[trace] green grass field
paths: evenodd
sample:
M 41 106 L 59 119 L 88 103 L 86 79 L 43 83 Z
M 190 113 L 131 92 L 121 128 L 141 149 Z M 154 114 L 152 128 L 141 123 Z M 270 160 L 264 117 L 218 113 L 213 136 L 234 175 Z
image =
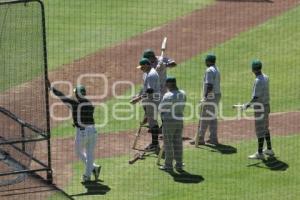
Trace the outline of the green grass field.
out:
M 295 92 L 292 88 L 300 88 L 300 82 L 298 79 L 299 74 L 296 70 L 295 63 L 299 63 L 300 59 L 299 55 L 300 51 L 298 47 L 300 44 L 300 29 L 296 20 L 290 20 L 300 17 L 300 6 L 283 15 L 269 21 L 247 32 L 241 34 L 237 37 L 220 45 L 215 48 L 207 52 L 214 52 L 217 56 L 217 64 L 221 72 L 221 78 L 222 98 L 224 109 L 223 116 L 231 116 L 235 114 L 230 105 L 238 103 L 244 103 L 250 100 L 252 87 L 255 76 L 251 73 L 251 60 L 257 58 L 261 59 L 264 65 L 263 70 L 270 78 L 271 101 L 272 111 L 276 112 L 300 110 L 299 100 L 300 94 Z M 205 53 L 195 57 L 187 62 L 182 64 L 170 73 L 178 78 L 179 86 L 183 88 L 188 94 L 190 100 L 194 101 L 199 99 L 199 92 L 202 86 L 201 80 L 205 69 L 204 62 Z M 195 84 L 191 84 L 191 80 L 195 80 Z
M 223 153 L 210 147 L 205 146 L 198 149 L 190 147 L 184 150 L 184 160 L 186 164 L 186 173 L 182 174 L 175 173 L 169 174 L 159 170 L 155 164 L 156 156 L 150 156 L 130 166 L 128 162 L 132 155 L 100 159 L 96 160 L 103 166 L 101 177 L 103 182 L 96 183 L 96 193 L 87 193 L 86 188 L 80 183 L 84 165 L 80 162 L 74 163 L 72 179 L 63 190 L 75 199 L 148 200 L 184 199 L 235 200 L 269 199 L 276 200 L 290 200 L 299 199 L 300 191 L 298 148 L 300 140 L 300 134 L 292 134 L 288 136 L 277 136 L 273 138 L 273 145 L 277 155 L 276 160 L 260 161 L 247 160 L 247 156 L 256 150 L 256 140 L 233 142 L 227 145 L 237 153 Z M 261 58 L 264 64 L 264 72 L 269 75 L 271 82 L 271 100 L 272 112 L 299 111 L 300 87 L 299 74 L 297 65 L 300 61 L 300 28 L 299 23 L 300 15 L 300 6 L 261 25 L 241 34 L 230 40 L 196 56 L 168 72 L 177 77 L 179 87 L 187 92 L 189 102 L 195 105 L 200 100 L 201 82 L 205 68 L 203 58 L 207 52 L 214 52 L 218 58 L 218 65 L 222 74 L 223 109 L 222 116 L 232 116 L 236 113 L 230 108 L 233 104 L 247 102 L 250 98 L 252 84 L 254 77 L 250 69 L 251 58 Z M 48 52 L 49 70 L 54 70 L 92 53 L 124 41 L 131 37 L 174 20 L 179 17 L 215 2 L 214 0 L 166 0 L 162 1 L 132 0 L 96 0 L 44 0 L 46 8 L 48 41 Z M 27 19 L 41 19 L 33 3 L 26 8 L 33 10 L 26 14 L 19 10 L 6 14 L 7 9 L 3 6 L 0 11 L 0 52 L 0 66 L 9 67 L 0 74 L 0 92 L 33 79 L 42 73 L 41 68 L 42 61 L 41 41 L 36 40 L 42 32 L 36 21 L 29 23 L 22 23 Z M 108 106 L 107 126 L 98 129 L 100 133 L 110 133 L 136 129 L 141 118 L 134 117 L 132 120 L 116 121 L 110 111 L 116 103 L 129 101 L 112 99 L 106 102 Z M 74 130 L 69 120 L 51 129 L 53 138 L 74 137 Z M 95 113 L 96 123 L 101 124 L 104 120 L 103 109 L 97 107 Z M 66 199 L 61 194 L 50 196 L 49 200 L 55 200 Z M 142 116 L 142 110 L 138 105 L 133 109 Z M 195 117 L 185 123 L 196 123 Z M 22 30 L 18 30 L 20 24 L 24 26 Z M 28 31 L 35 34 L 23 34 Z M 7 30 L 15 30 L 14 34 Z M 186 116 L 191 113 L 187 109 Z M 124 112 L 122 116 L 129 116 Z M 6 19 L 8 23 L 3 23 Z
M 128 1 L 120 0 L 75 0 L 45 0 L 46 23 L 47 41 L 49 70 L 57 69 L 65 64 L 71 63 L 75 60 L 102 49 L 123 41 L 134 36 L 175 19 L 188 13 L 196 9 L 200 9 L 214 2 L 214 0 L 167 0 L 154 3 L 146 0 L 132 0 Z M 42 73 L 43 61 L 41 23 L 41 16 L 38 3 L 30 3 L 25 8 L 23 4 L 19 4 L 12 7 L 6 6 L 1 6 L 0 11 L 0 51 L 5 53 L 0 53 L 0 66 L 5 66 L 7 70 L 1 70 L 0 79 L 0 92 L 22 83 L 29 81 Z
M 155 27 L 159 26 L 167 22 L 192 11 L 203 7 L 214 2 L 214 0 L 169 0 L 159 1 L 137 0 L 123 1 L 125 0 L 76 0 L 76 4 L 73 0 L 44 0 L 46 9 L 48 33 L 49 65 L 50 69 L 55 69 L 63 64 L 67 64 L 86 55 L 101 49 L 123 41 L 133 36 Z
M 249 31 L 241 34 L 237 37 L 220 45 L 208 52 L 215 52 L 218 57 L 218 63 L 222 76 L 222 98 L 223 108 L 222 116 L 227 117 L 231 117 L 235 115 L 235 111 L 230 107 L 234 104 L 239 103 L 245 103 L 251 99 L 251 91 L 254 78 L 250 67 L 251 59 L 256 58 L 262 59 L 264 66 L 263 71 L 270 76 L 271 98 L 271 106 L 272 112 L 279 112 L 300 110 L 299 100 L 300 98 L 300 93 L 290 88 L 300 88 L 299 74 L 294 63 L 300 63 L 300 49 L 296 47 L 300 46 L 300 26 L 298 26 L 297 21 L 292 19 L 300 18 L 300 7 L 288 12 L 283 15 L 269 21 L 264 24 Z M 200 99 L 202 83 L 202 79 L 205 68 L 203 61 L 205 54 L 204 52 L 181 64 L 176 68 L 169 71 L 169 73 L 177 77 L 179 87 L 185 90 L 188 96 L 188 100 L 191 104 L 196 105 Z M 140 118 L 131 120 L 121 121 L 114 120 L 113 116 L 109 114 L 107 126 L 100 128 L 100 133 L 105 133 L 136 129 Z M 62 136 L 67 137 L 73 135 L 74 130 L 69 121 L 51 130 L 54 136 Z M 101 123 L 103 120 L 103 111 L 99 107 L 95 114 L 96 122 Z M 107 102 L 108 110 L 112 110 L 113 105 L 120 100 L 113 99 Z M 186 123 L 196 122 L 195 117 Z M 190 115 L 189 109 L 186 109 L 186 116 Z M 121 100 L 125 103 L 130 100 Z M 141 109 L 138 113 L 142 116 Z M 196 115 L 197 110 L 193 111 Z M 275 30 L 277 34 L 273 34 Z
M 180 175 L 176 173 L 172 175 L 159 170 L 155 163 L 156 157 L 148 157 L 144 160 L 139 161 L 133 165 L 128 164 L 129 156 L 126 156 L 97 160 L 103 167 L 101 178 L 105 181 L 100 183 L 97 187 L 98 194 L 93 194 L 86 194 L 86 189 L 81 185 L 80 180 L 83 169 L 83 165 L 80 163 L 74 165 L 74 175 L 72 181 L 64 190 L 75 199 L 111 199 L 126 200 L 143 199 L 147 200 L 156 199 L 160 200 L 171 199 L 200 199 L 221 200 L 225 199 L 238 200 L 242 199 L 244 200 L 267 199 L 280 200 L 284 199 L 291 200 L 299 199 L 300 191 L 299 167 L 300 163 L 297 152 L 297 146 L 300 141 L 300 135 L 283 136 L 278 136 L 273 138 L 273 145 L 277 155 L 277 160 L 271 160 L 263 162 L 256 160 L 248 160 L 247 156 L 255 151 L 256 147 L 255 140 L 232 143 L 230 147 L 237 149 L 237 153 L 229 154 L 222 154 L 212 148 L 206 146 L 202 149 L 186 148 L 184 152 L 184 161 L 186 164 L 185 170 L 190 174 Z M 52 200 L 64 199 L 62 196 L 54 195 L 49 199 Z M 103 191 L 108 192 L 104 195 L 99 195 Z M 106 190 L 108 185 L 110 191 Z
M 43 48 L 42 44 L 43 42 L 42 38 L 41 17 L 39 10 L 40 6 L 38 3 L 31 3 L 26 8 L 24 13 L 24 4 L 19 4 L 14 6 L 14 9 L 6 5 L 0 7 L 0 71 L 1 69 L 0 78 L 0 92 L 10 88 L 21 83 L 29 81 L 38 76 L 43 74 Z

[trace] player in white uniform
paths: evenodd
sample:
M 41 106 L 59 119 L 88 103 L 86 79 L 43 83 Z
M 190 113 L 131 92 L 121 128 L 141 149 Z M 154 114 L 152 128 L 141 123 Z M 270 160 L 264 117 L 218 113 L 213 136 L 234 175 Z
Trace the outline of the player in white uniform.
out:
M 173 169 L 173 158 L 176 162 L 175 169 L 180 172 L 183 170 L 183 143 L 182 139 L 183 125 L 183 113 L 185 106 L 186 98 L 185 91 L 177 89 L 176 80 L 174 77 L 168 77 L 166 80 L 166 85 L 168 92 L 164 95 L 160 105 L 159 109 L 163 123 L 162 126 L 165 156 L 165 164 L 159 168 L 167 171 Z
M 205 134 L 208 128 L 210 132 L 209 140 L 206 142 L 208 143 L 216 145 L 218 144 L 218 133 L 217 135 L 218 127 L 218 123 L 217 116 L 219 103 L 221 98 L 220 81 L 220 73 L 218 67 L 215 65 L 216 61 L 216 56 L 212 54 L 208 54 L 206 57 L 205 62 L 207 68 L 205 72 L 203 83 L 203 96 L 200 107 L 201 107 L 200 118 L 198 134 L 199 134 L 199 145 L 205 145 Z M 195 141 L 192 141 L 191 144 L 195 144 Z
M 264 154 L 271 156 L 275 155 L 272 149 L 270 133 L 269 128 L 269 120 L 270 106 L 269 102 L 270 98 L 269 91 L 269 77 L 262 73 L 261 68 L 262 70 L 262 63 L 258 60 L 254 60 L 252 63 L 252 71 L 256 76 L 253 87 L 252 98 L 250 102 L 243 105 L 243 109 L 248 109 L 252 104 L 254 109 L 255 115 L 254 113 L 255 119 L 255 128 L 256 134 L 258 141 L 258 151 L 252 155 L 247 158 L 251 159 L 264 159 Z M 267 144 L 267 148 L 263 150 L 264 140 L 265 140 Z
M 152 151 L 156 151 L 159 149 L 159 145 L 158 138 L 159 128 L 157 120 L 158 116 L 158 107 L 160 100 L 160 83 L 159 76 L 155 69 L 151 67 L 150 62 L 147 58 L 142 58 L 139 63 L 140 64 L 137 68 L 142 70 L 144 72 L 143 77 L 143 88 L 141 92 L 131 100 L 131 103 L 134 104 L 140 101 L 142 101 L 142 106 L 144 107 L 145 111 L 145 118 L 148 124 L 149 124 L 149 128 L 152 135 L 152 142 L 147 146 L 145 150 Z
M 165 84 L 166 84 L 167 72 L 167 68 L 171 68 L 176 66 L 177 65 L 175 61 L 173 59 L 166 57 L 156 56 L 153 50 L 151 49 L 146 49 L 143 54 L 143 57 L 149 59 L 152 67 L 156 70 L 159 76 L 160 80 L 161 93 L 161 97 L 165 94 L 167 90 Z
M 91 174 L 93 173 L 97 181 L 100 174 L 101 166 L 96 165 L 94 162 L 94 153 L 96 145 L 97 136 L 96 131 L 94 124 L 95 124 L 93 115 L 94 111 L 94 107 L 90 101 L 85 98 L 86 92 L 86 88 L 82 85 L 78 85 L 75 89 L 74 87 L 75 98 L 69 98 L 65 96 L 62 92 L 51 86 L 50 82 L 47 79 L 47 84 L 50 91 L 52 91 L 54 95 L 58 96 L 64 104 L 65 103 L 72 111 L 73 125 L 76 129 L 75 150 L 77 155 L 84 163 L 86 167 L 85 172 L 82 178 L 84 182 L 91 180 Z

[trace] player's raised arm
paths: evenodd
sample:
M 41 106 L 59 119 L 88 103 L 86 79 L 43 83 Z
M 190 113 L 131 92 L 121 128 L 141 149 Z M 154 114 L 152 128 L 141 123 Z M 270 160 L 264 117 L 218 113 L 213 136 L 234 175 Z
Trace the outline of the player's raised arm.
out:
M 72 105 L 76 103 L 76 101 L 70 98 L 69 98 L 62 92 L 52 86 L 50 81 L 48 80 L 46 80 L 46 83 L 50 91 L 52 91 L 54 95 L 55 95 L 60 98 L 61 101 L 66 104 L 69 105 L 71 104 Z

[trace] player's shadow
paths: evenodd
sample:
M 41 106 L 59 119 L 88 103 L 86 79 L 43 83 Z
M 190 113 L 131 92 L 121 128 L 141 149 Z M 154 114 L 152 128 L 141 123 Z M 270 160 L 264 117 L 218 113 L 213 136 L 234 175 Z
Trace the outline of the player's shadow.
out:
M 264 165 L 271 170 L 276 171 L 284 171 L 288 169 L 289 167 L 290 166 L 286 163 L 277 159 L 276 157 L 270 157 L 264 160 L 263 161 Z
M 221 144 L 220 143 L 216 145 L 206 144 L 205 145 L 205 146 L 210 148 L 210 151 L 215 152 L 217 152 L 223 154 L 233 154 L 237 153 L 237 149 L 234 147 L 229 145 Z
M 90 195 L 105 195 L 111 190 L 109 186 L 103 184 L 97 181 L 89 181 L 87 182 L 82 182 L 82 184 L 86 189 L 87 191 L 84 193 L 83 193 L 72 195 L 70 196 L 73 197 L 83 196 Z
M 289 167 L 290 166 L 286 163 L 277 159 L 276 157 L 268 157 L 268 158 L 263 160 L 260 162 L 249 165 L 248 166 L 248 167 L 252 167 L 252 166 L 260 168 L 268 169 L 274 171 L 286 171 Z
M 247 2 L 262 3 L 274 3 L 273 0 L 218 0 L 216 1 L 231 2 Z
M 204 181 L 205 180 L 201 175 L 191 174 L 188 172 L 184 170 L 181 170 L 183 171 L 177 173 L 173 171 L 166 171 L 168 174 L 172 176 L 174 181 L 176 182 L 188 184 L 197 184 Z

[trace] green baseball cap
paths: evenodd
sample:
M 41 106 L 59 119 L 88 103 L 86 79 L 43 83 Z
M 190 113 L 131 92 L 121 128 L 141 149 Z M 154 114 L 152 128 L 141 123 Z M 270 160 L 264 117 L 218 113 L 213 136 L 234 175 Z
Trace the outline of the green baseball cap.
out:
M 153 50 L 151 49 L 146 49 L 143 53 L 143 57 L 146 58 L 151 59 L 149 58 L 155 57 L 155 54 Z
M 254 61 L 253 59 L 251 66 L 252 66 L 252 70 L 261 70 L 262 68 L 262 62 L 260 60 L 256 59 Z
M 172 76 L 168 76 L 166 79 L 166 83 L 176 83 L 176 78 Z
M 136 67 L 139 69 L 143 66 L 141 65 L 150 65 L 150 63 L 149 59 L 142 57 L 144 58 L 141 58 L 139 62 L 139 66 Z
M 215 63 L 216 59 L 216 56 L 213 54 L 208 54 L 205 59 L 205 61 L 207 61 Z
M 81 85 L 77 85 L 73 90 L 73 92 L 81 95 L 84 96 L 86 95 L 86 91 L 85 86 Z

